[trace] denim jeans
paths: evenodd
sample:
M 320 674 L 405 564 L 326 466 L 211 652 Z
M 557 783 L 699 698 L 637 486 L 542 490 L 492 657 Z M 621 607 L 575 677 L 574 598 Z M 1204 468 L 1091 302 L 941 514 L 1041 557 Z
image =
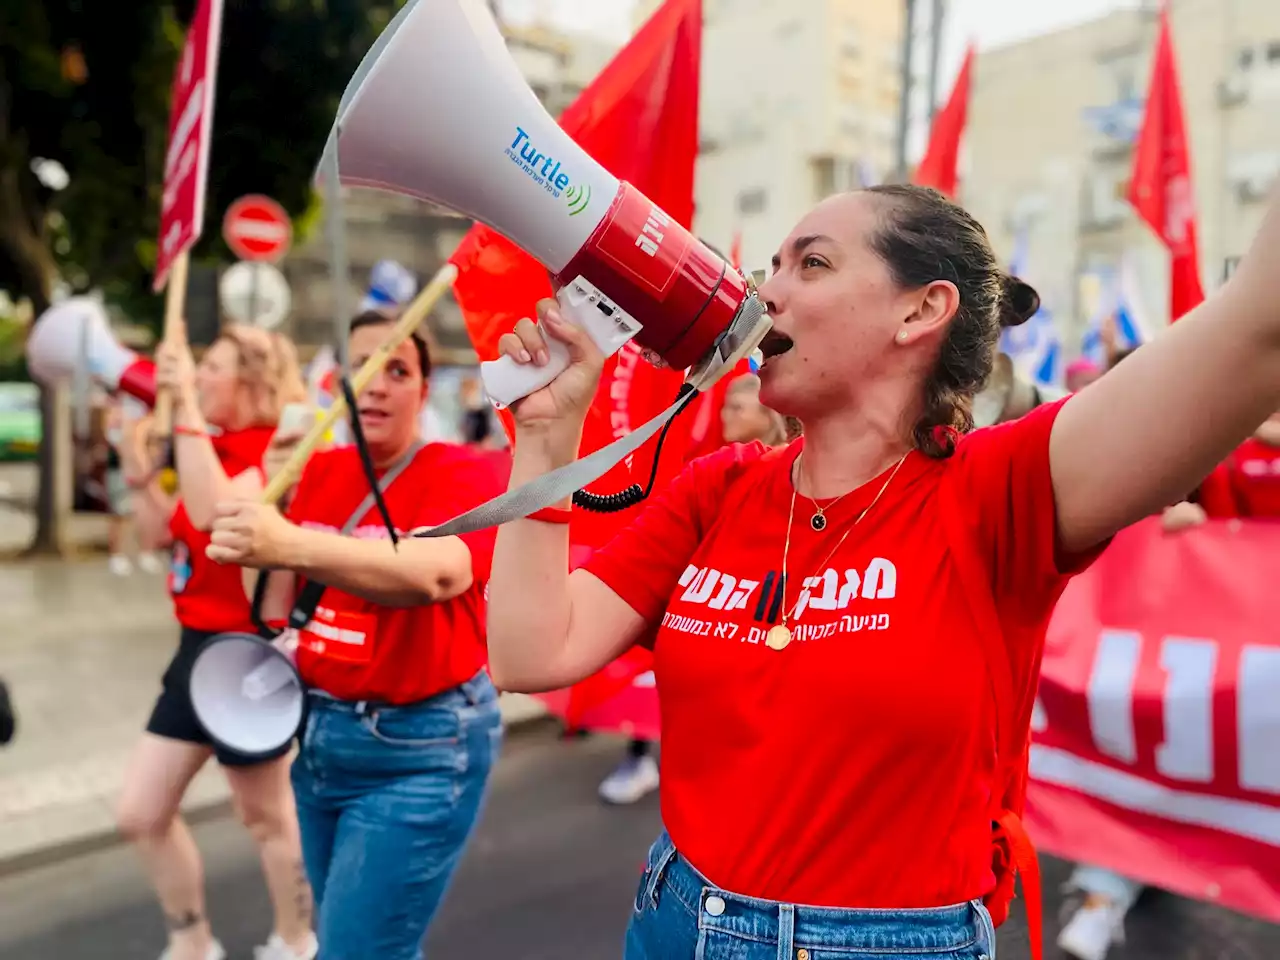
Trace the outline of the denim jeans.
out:
M 483 671 L 468 682 L 420 703 L 396 707 L 340 701 L 312 692 L 300 750 L 292 769 L 305 866 L 315 899 L 321 960 L 422 960 L 422 940 L 459 861 L 465 843 L 479 815 L 488 778 L 500 750 L 502 732 L 497 693 Z
M 801 906 L 741 896 L 721 890 L 704 878 L 677 851 L 665 833 L 651 848 L 626 935 L 624 960 L 995 960 L 995 935 L 990 915 L 980 901 L 930 909 L 843 909 Z

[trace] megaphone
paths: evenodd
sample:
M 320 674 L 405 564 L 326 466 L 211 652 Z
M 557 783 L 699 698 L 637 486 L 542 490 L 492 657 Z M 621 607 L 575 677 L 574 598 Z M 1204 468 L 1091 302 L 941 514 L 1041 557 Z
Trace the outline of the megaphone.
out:
M 649 359 L 689 373 L 688 381 L 703 390 L 757 347 L 772 325 L 750 281 L 630 184 L 619 181 L 584 152 L 553 120 L 523 79 L 485 0 L 411 0 L 395 17 L 365 57 L 344 94 L 319 175 L 336 170 L 340 184 L 376 188 L 441 204 L 491 226 L 542 262 L 560 288 L 558 298 L 566 319 L 583 327 L 607 357 L 634 338 Z M 551 382 L 569 363 L 566 348 L 552 340 L 548 365 L 520 367 L 506 357 L 480 364 L 486 392 L 498 405 L 507 405 Z
M 26 355 L 29 370 L 36 380 L 48 386 L 74 377 L 81 363 L 87 364 L 89 376 L 103 388 L 131 396 L 150 407 L 154 405 L 156 389 L 154 364 L 120 344 L 111 333 L 105 309 L 92 298 L 80 296 L 69 298 L 49 308 L 34 323 L 27 340 Z
M 251 633 L 221 633 L 208 639 L 192 665 L 189 687 L 191 701 L 198 722 L 215 745 L 257 759 L 274 756 L 296 736 L 305 716 L 305 687 L 293 661 L 292 631 L 287 631 L 273 642 Z

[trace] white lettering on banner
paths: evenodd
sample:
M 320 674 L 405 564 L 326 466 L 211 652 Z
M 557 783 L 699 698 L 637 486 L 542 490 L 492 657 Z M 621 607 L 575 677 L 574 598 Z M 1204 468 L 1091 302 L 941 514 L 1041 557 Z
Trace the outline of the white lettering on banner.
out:
M 1242 788 L 1280 794 L 1280 699 L 1280 649 L 1246 646 L 1241 652 L 1237 710 L 1240 738 L 1238 746 L 1238 761 L 1240 784 Z
M 1163 742 L 1154 747 L 1157 772 L 1172 780 L 1201 784 L 1214 783 L 1216 770 L 1215 736 L 1231 735 L 1215 728 L 1214 697 L 1222 694 L 1216 679 L 1219 644 L 1211 639 L 1167 636 L 1160 640 L 1160 664 L 1165 677 L 1160 689 Z M 1233 733 L 1238 743 L 1239 788 L 1280 795 L 1280 694 L 1280 648 L 1245 645 L 1241 652 L 1236 685 L 1236 721 Z M 1134 631 L 1104 629 L 1100 634 L 1086 694 L 1093 745 L 1100 755 L 1131 765 L 1137 764 L 1139 752 L 1134 727 L 1135 695 L 1144 636 Z M 1038 697 L 1032 728 L 1038 732 L 1052 726 Z M 1142 684 L 1145 690 L 1156 685 Z
M 1165 776 L 1186 781 L 1208 783 L 1214 779 L 1213 734 L 1213 680 L 1216 663 L 1216 644 L 1209 640 L 1167 637 L 1161 648 L 1161 663 L 1168 676 L 1164 699 L 1164 742 L 1156 748 L 1156 768 Z
M 1034 780 L 1066 787 L 1129 810 L 1183 823 L 1207 827 L 1280 847 L 1280 809 L 1259 803 L 1193 793 L 1176 789 L 1075 755 L 1067 751 L 1033 743 L 1030 753 L 1030 775 Z
M 190 92 L 182 113 L 173 131 L 165 162 L 165 181 L 172 179 L 172 174 L 178 159 L 180 150 L 185 147 L 201 118 L 204 107 L 204 79 L 202 78 Z
M 1141 648 L 1141 636 L 1134 631 L 1104 630 L 1100 636 L 1093 669 L 1087 690 L 1088 709 L 1091 729 L 1095 745 L 1101 754 L 1126 763 L 1135 763 L 1138 756 L 1133 722 L 1132 693 L 1138 668 Z

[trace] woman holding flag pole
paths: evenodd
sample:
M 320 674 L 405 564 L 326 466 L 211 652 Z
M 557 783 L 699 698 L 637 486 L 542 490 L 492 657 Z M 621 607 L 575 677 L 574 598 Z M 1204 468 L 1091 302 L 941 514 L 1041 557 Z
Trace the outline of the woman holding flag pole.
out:
M 801 220 L 775 256 L 773 276 L 759 288 L 775 324 L 762 346 L 761 400 L 804 423 L 804 436 L 780 452 L 739 445 L 693 463 L 623 532 L 570 575 L 566 529 L 553 515 L 514 521 L 497 534 L 489 614 L 490 669 L 501 688 L 529 692 L 559 688 L 589 675 L 653 632 L 663 731 L 662 809 L 667 832 L 653 845 L 625 942 L 628 959 L 850 955 L 988 959 L 995 954 L 993 923 L 1008 911 L 1015 864 L 1026 885 L 1033 954 L 1040 951 L 1038 871 L 1020 819 L 1027 731 L 1047 622 L 1068 578 L 1089 564 L 1114 533 L 1180 499 L 1280 404 L 1280 205 L 1272 204 L 1250 253 L 1220 292 L 1090 387 L 1012 422 L 968 435 L 971 400 L 989 373 L 999 330 L 1036 312 L 1035 292 L 1001 272 L 981 225 L 936 191 L 892 185 L 829 198 Z M 592 343 L 548 302 L 503 341 L 503 353 L 519 362 L 538 355 L 549 336 L 567 344 L 574 362 L 548 386 L 515 404 L 514 486 L 571 461 L 603 361 Z
M 226 954 L 212 935 L 205 913 L 202 868 L 193 837 L 179 815 L 179 805 L 190 782 L 212 755 L 227 774 L 237 811 L 256 840 L 275 914 L 275 930 L 266 945 L 258 948 L 258 960 L 311 960 L 317 948 L 311 929 L 310 894 L 302 868 L 297 824 L 284 753 L 270 758 L 250 758 L 213 746 L 197 719 L 190 699 L 188 679 L 194 659 L 207 638 L 225 630 L 253 630 L 248 604 L 239 588 L 239 571 L 220 567 L 203 556 L 217 501 L 239 490 L 251 495 L 263 487 L 262 459 L 285 405 L 305 399 L 294 346 L 282 336 L 252 327 L 228 326 L 196 365 L 182 329 L 158 351 L 157 382 L 171 391 L 174 399 L 174 457 L 178 479 L 177 505 L 146 497 L 138 511 L 172 510 L 168 516 L 139 516 L 142 526 L 167 525 L 173 542 L 169 585 L 181 631 L 180 643 L 162 681 L 162 689 L 127 771 L 117 811 L 118 828 L 140 851 L 165 912 L 170 942 L 163 960 L 219 960 Z
M 494 532 L 430 540 L 405 538 L 406 529 L 439 523 L 502 492 L 492 457 L 468 447 L 423 441 L 419 416 L 427 397 L 430 362 L 425 340 L 416 333 L 398 344 L 383 368 L 367 382 L 353 415 L 385 499 L 386 515 L 371 496 L 360 449 L 341 446 L 312 456 L 282 513 L 257 501 L 229 501 L 219 506 L 208 554 L 212 560 L 270 572 L 261 609 L 264 620 L 284 621 L 309 581 L 326 585 L 306 627 L 298 632 L 297 666 L 308 691 L 308 712 L 292 774 L 306 866 L 314 890 L 322 955 L 340 960 L 418 960 L 424 935 L 449 883 L 477 818 L 503 736 L 497 694 L 485 671 L 484 600 Z M 382 347 L 397 318 L 374 308 L 351 322 L 347 348 L 352 368 L 361 367 Z M 252 594 L 255 575 L 244 586 Z

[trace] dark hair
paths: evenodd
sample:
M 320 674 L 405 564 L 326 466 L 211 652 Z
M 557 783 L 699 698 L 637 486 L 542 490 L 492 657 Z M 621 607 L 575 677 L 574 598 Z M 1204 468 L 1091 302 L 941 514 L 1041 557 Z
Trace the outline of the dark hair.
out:
M 1112 355 L 1107 370 L 1113 369 L 1122 361 L 1134 353 L 1139 348 L 1136 346 L 1123 349 Z
M 364 327 L 379 325 L 393 325 L 396 321 L 396 317 L 377 309 L 363 311 L 349 323 L 348 334 Z M 419 360 L 420 369 L 424 380 L 428 379 L 431 371 L 431 366 L 429 352 L 425 338 L 419 332 L 415 331 L 409 337 L 414 346 Z
M 959 305 L 944 339 L 936 367 L 925 385 L 924 412 L 913 428 L 914 445 L 929 457 L 944 458 L 953 454 L 958 436 L 973 429 L 972 400 L 992 373 L 996 346 L 1001 329 L 1023 323 L 1037 312 L 1041 303 L 1034 288 L 1001 270 L 984 229 L 973 216 L 936 190 L 910 185 L 880 185 L 865 190 L 877 198 L 881 209 L 880 223 L 869 244 L 889 268 L 896 283 L 903 288 L 918 288 L 938 279 L 953 282 L 959 293 Z

